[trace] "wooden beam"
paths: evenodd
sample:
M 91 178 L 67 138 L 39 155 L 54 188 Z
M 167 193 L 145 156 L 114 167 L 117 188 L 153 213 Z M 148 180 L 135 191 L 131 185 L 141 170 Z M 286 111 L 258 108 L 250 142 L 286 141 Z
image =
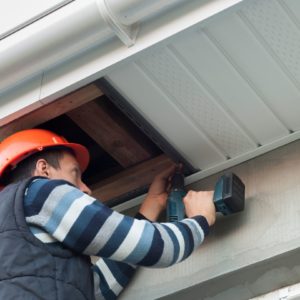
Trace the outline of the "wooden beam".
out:
M 91 187 L 93 194 L 93 196 L 103 202 L 119 197 L 127 193 L 142 187 L 150 185 L 154 177 L 162 171 L 174 164 L 166 155 L 163 154 L 156 157 L 120 172 L 114 176 L 110 177 L 107 179 L 99 182 Z
M 57 100 L 43 106 L 13 121 L 5 125 L 0 128 L 0 141 L 4 138 L 17 131 L 25 129 L 32 128 L 38 125 L 61 115 L 88 102 L 97 98 L 103 95 L 100 89 L 94 84 L 90 84 L 67 95 L 62 97 Z
M 99 101 L 92 101 L 66 114 L 91 137 L 110 155 L 124 168 L 131 166 L 153 157 L 152 151 L 146 147 L 143 138 L 137 138 L 134 132 L 138 130 L 128 123 L 130 122 L 123 116 L 121 117 L 115 107 L 108 103 L 107 98 L 103 97 L 103 100 L 99 99 Z

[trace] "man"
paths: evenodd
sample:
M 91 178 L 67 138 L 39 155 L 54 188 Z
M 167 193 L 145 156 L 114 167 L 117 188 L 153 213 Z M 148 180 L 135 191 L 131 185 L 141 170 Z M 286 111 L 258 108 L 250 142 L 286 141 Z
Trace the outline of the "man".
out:
M 215 210 L 212 199 L 212 192 L 198 192 L 190 191 L 184 199 L 187 219 L 176 223 L 156 223 L 158 216 L 166 206 L 168 177 L 174 172 L 174 167 L 155 177 L 135 219 L 115 212 L 92 197 L 90 189 L 82 182 L 81 175 L 87 167 L 89 160 L 88 150 L 82 145 L 67 142 L 63 137 L 49 131 L 38 129 L 31 129 L 18 132 L 7 138 L 0 145 L 0 178 L 6 187 L 0 192 L 0 299 L 115 299 L 127 284 L 133 275 L 137 265 L 153 267 L 166 267 L 181 261 L 190 255 L 202 242 L 210 227 L 215 221 Z M 99 258 L 93 266 L 90 261 L 91 256 Z

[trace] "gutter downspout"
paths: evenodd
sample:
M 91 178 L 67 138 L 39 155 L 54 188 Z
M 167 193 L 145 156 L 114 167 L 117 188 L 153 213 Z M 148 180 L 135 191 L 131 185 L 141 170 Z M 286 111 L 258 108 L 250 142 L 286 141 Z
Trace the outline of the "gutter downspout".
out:
M 117 36 L 127 47 L 134 45 L 138 30 L 138 22 L 151 16 L 159 13 L 177 3 L 184 3 L 184 0 L 77 0 L 33 23 L 0 41 L 0 56 L 1 60 L 0 79 L 0 94 L 11 87 L 44 71 L 65 60 L 94 46 L 99 46 L 109 40 Z

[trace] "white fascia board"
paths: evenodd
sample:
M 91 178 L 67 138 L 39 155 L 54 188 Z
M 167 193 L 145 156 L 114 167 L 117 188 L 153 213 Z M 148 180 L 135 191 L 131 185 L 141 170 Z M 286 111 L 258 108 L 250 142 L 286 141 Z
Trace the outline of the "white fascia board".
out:
M 6 93 L 0 95 L 0 126 L 3 126 L 24 115 L 32 111 L 37 109 L 43 105 L 40 101 L 36 101 L 40 98 L 40 89 L 42 77 L 42 74 L 38 74 L 29 81 L 25 83 L 19 84 L 18 87 L 13 89 Z

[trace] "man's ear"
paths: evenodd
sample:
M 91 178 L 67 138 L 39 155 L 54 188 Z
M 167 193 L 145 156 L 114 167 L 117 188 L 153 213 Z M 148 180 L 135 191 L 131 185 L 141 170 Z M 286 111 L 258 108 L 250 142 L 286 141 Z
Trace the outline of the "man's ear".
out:
M 50 172 L 49 168 L 50 166 L 46 160 L 42 158 L 40 160 L 39 158 L 37 162 L 36 163 L 36 167 L 34 171 L 34 176 L 41 176 L 45 177 L 50 178 Z

